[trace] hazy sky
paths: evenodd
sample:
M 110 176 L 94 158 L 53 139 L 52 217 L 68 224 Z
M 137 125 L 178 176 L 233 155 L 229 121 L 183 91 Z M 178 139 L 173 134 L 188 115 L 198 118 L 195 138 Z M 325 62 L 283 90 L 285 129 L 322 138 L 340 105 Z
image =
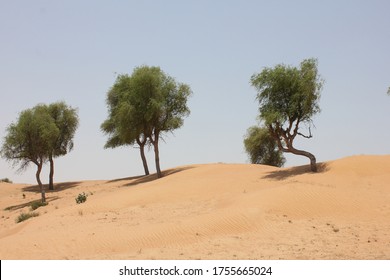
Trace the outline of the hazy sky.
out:
M 257 123 L 258 105 L 255 99 L 256 91 L 249 84 L 250 75 L 280 63 L 298 65 L 305 58 L 317 57 L 319 71 L 325 82 L 320 103 L 322 111 L 315 119 L 314 139 L 297 141 L 297 147 L 308 150 L 317 156 L 319 162 L 356 154 L 390 154 L 390 98 L 386 93 L 390 83 L 390 1 L 198 1 L 123 1 L 24 1 L 0 1 L 0 135 L 2 143 L 7 126 L 18 118 L 18 113 L 39 103 L 49 103 L 62 100 L 79 109 L 80 127 L 76 133 L 74 150 L 66 156 L 56 160 L 56 181 L 72 181 L 90 179 L 108 179 L 140 175 L 143 171 L 138 149 L 129 147 L 104 150 L 106 138 L 100 131 L 100 124 L 107 118 L 106 93 L 119 73 L 131 73 L 134 67 L 142 65 L 159 66 L 168 74 L 191 86 L 194 94 L 189 101 L 191 115 L 186 119 L 182 128 L 166 137 L 160 148 L 162 169 L 188 164 L 220 162 L 231 163 L 248 163 L 243 146 L 243 138 L 248 127 Z M 0 178 L 8 177 L 15 182 L 35 183 L 35 166 L 31 166 L 26 172 L 19 174 L 4 160 L 0 158 Z M 287 166 L 308 163 L 308 159 L 297 156 L 288 156 Z M 148 152 L 150 170 L 154 173 L 153 151 Z M 41 179 L 47 184 L 47 165 Z

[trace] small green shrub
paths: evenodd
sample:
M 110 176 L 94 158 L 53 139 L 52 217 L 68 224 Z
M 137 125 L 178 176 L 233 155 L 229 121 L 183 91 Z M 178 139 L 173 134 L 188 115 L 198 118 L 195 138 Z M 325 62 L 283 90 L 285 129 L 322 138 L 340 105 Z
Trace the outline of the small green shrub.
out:
M 16 222 L 17 223 L 19 223 L 28 219 L 32 217 L 40 216 L 39 215 L 39 213 L 33 212 L 29 212 L 31 213 L 22 213 L 17 217 Z
M 76 200 L 75 198 L 77 204 L 83 203 L 87 200 L 87 196 L 89 196 L 83 192 L 84 193 L 80 193 L 76 198 Z
M 0 179 L 0 182 L 11 183 L 12 185 L 12 181 L 11 180 L 7 178 L 2 178 L 4 179 Z
M 43 206 L 47 206 L 48 204 L 49 203 L 45 202 L 44 203 L 40 201 L 33 201 L 30 205 L 30 207 L 32 211 L 37 209 L 38 208 Z

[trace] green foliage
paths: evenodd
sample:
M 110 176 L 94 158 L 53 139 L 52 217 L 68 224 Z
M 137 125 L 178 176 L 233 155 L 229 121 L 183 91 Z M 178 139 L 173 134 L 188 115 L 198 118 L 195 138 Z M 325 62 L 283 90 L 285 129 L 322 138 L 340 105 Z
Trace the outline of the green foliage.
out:
M 53 157 L 64 155 L 73 148 L 73 137 L 78 124 L 78 119 L 76 110 L 68 106 L 63 102 L 59 102 L 48 105 L 39 104 L 31 109 L 28 109 L 21 112 L 16 123 L 12 123 L 8 128 L 0 153 L 2 157 L 11 162 L 14 166 L 19 165 L 21 171 L 28 167 L 30 163 L 34 163 L 37 167 L 37 182 L 42 189 L 42 184 L 39 177 L 43 164 L 48 160 L 52 161 Z M 42 191 L 42 196 L 44 201 L 44 192 Z
M 248 130 L 244 140 L 245 149 L 250 159 L 251 163 L 256 164 L 262 164 L 280 167 L 284 165 L 285 159 L 282 154 L 282 153 L 278 148 L 277 143 L 273 137 L 270 134 L 268 129 L 263 127 L 253 126 L 248 129 Z
M 124 145 L 131 145 L 135 144 L 137 139 L 144 133 L 140 109 L 136 110 L 137 108 L 132 104 L 138 104 L 141 108 L 142 104 L 136 100 L 136 95 L 131 93 L 134 89 L 131 84 L 131 77 L 127 75 L 120 75 L 108 93 L 106 101 L 109 111 L 109 118 L 100 126 L 103 132 L 109 135 L 109 138 L 104 148 L 113 148 Z
M 11 183 L 12 185 L 13 182 L 8 178 L 2 178 L 4 179 L 0 179 L 0 182 Z
M 154 130 L 163 131 L 171 131 L 180 127 L 183 123 L 183 118 L 189 114 L 189 110 L 186 103 L 191 91 L 188 85 L 177 83 L 173 78 L 168 76 L 158 67 L 143 66 L 135 68 L 131 76 L 126 74 L 118 76 L 116 81 L 109 91 L 106 100 L 109 112 L 109 116 L 101 126 L 102 131 L 110 136 L 106 144 L 105 148 L 113 148 L 124 145 L 131 145 L 135 144 L 137 139 L 150 137 Z
M 13 166 L 19 165 L 19 170 L 23 171 L 32 163 L 37 166 L 36 179 L 41 191 L 42 202 L 46 202 L 45 193 L 40 177 L 41 170 L 44 163 L 49 157 L 49 152 L 53 150 L 53 138 L 57 138 L 60 132 L 54 121 L 48 113 L 45 105 L 38 105 L 33 108 L 21 112 L 17 122 L 12 124 L 7 128 L 7 132 L 0 153 L 0 155 L 8 161 L 12 162 Z
M 17 217 L 16 222 L 17 223 L 19 223 L 33 217 L 39 216 L 39 213 L 33 212 L 29 212 L 31 213 L 22 213 Z
M 132 145 L 139 144 L 145 167 L 145 160 L 142 154 L 144 145 L 151 144 L 155 147 L 156 159 L 158 156 L 158 140 L 163 132 L 170 132 L 182 126 L 183 124 L 183 118 L 189 114 L 189 109 L 186 104 L 187 100 L 191 93 L 190 87 L 185 84 L 178 83 L 171 77 L 167 75 L 158 67 L 141 66 L 134 69 L 132 75 L 119 75 L 116 81 L 109 91 L 106 98 L 109 114 L 107 119 L 101 126 L 102 131 L 110 136 L 105 146 L 107 148 L 113 148 L 124 145 Z
M 72 139 L 78 124 L 78 119 L 76 110 L 67 106 L 64 102 L 59 102 L 48 105 L 40 104 L 31 109 L 26 110 L 21 112 L 17 122 L 12 124 L 8 127 L 7 132 L 1 152 L 1 155 L 8 160 L 12 161 L 17 164 L 21 164 L 22 169 L 26 167 L 31 162 L 36 162 L 39 160 L 46 160 L 50 155 L 55 156 L 63 155 L 73 148 L 73 143 Z
M 30 205 L 30 207 L 32 211 L 37 209 L 38 208 L 43 206 L 47 206 L 48 204 L 47 202 L 35 201 L 33 201 Z
M 277 141 L 279 149 L 284 152 L 289 152 L 298 155 L 307 156 L 310 160 L 312 171 L 316 171 L 316 161 L 315 156 L 308 152 L 296 149 L 293 144 L 295 137 L 298 135 L 308 138 L 312 138 L 311 131 L 312 119 L 314 115 L 320 112 L 319 102 L 323 81 L 319 76 L 317 68 L 317 60 L 313 59 L 307 59 L 302 61 L 299 68 L 280 64 L 272 68 L 265 68 L 262 72 L 255 74 L 251 77 L 251 82 L 258 92 L 257 97 L 259 104 L 260 118 L 268 129 L 271 136 Z M 305 124 L 309 131 L 309 135 L 306 135 L 301 132 L 301 124 Z
M 83 203 L 86 202 L 88 195 L 83 192 L 84 193 L 81 193 L 77 196 L 75 200 L 77 204 Z
M 322 88 L 323 82 L 318 76 L 317 63 L 316 59 L 307 59 L 302 62 L 299 68 L 279 64 L 273 68 L 265 68 L 261 73 L 253 75 L 251 79 L 252 85 L 257 89 L 258 93 L 257 97 L 260 105 L 260 118 L 264 120 L 266 125 L 277 125 L 281 126 L 286 123 L 291 123 L 296 121 L 310 124 L 314 115 L 320 111 L 319 105 L 320 93 Z
M 58 137 L 59 131 L 53 120 L 44 108 L 43 105 L 39 105 L 31 109 L 22 111 L 16 123 L 12 123 L 7 129 L 7 131 L 1 151 L 1 156 L 15 165 L 20 165 L 20 170 L 24 170 L 31 162 L 37 165 L 41 165 L 48 157 L 48 150 L 52 149 L 52 139 Z
M 73 138 L 77 129 L 79 122 L 77 110 L 67 105 L 63 102 L 58 102 L 50 104 L 46 108 L 46 109 L 53 120 L 55 124 L 59 131 L 58 135 L 52 139 L 53 142 L 51 146 L 53 148 L 51 154 L 54 157 L 65 155 L 72 150 L 74 145 Z

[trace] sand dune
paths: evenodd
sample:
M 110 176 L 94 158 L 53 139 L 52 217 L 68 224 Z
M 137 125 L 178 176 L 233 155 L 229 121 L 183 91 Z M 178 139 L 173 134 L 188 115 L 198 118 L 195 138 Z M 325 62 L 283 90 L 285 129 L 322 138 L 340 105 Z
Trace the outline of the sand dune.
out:
M 20 223 L 15 223 L 15 219 L 23 212 L 29 212 L 28 203 L 40 198 L 35 186 L 0 183 L 1 226 L 0 231 L 0 259 L 390 259 L 390 155 L 382 156 L 356 156 L 319 164 L 320 172 L 315 174 L 308 172 L 308 166 L 281 169 L 267 166 L 243 164 L 211 164 L 186 166 L 165 171 L 165 177 L 156 181 L 155 175 L 106 181 L 69 182 L 57 184 L 55 191 L 47 193 L 49 205 L 36 210 L 40 215 Z M 86 203 L 76 205 L 75 198 L 82 191 L 89 195 Z

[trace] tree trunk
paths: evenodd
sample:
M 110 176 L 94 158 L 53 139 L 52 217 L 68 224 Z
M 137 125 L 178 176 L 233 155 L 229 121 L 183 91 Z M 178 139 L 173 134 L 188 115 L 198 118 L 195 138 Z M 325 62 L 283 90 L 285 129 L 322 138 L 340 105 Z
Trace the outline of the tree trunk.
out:
M 49 190 L 54 190 L 54 185 L 53 181 L 54 173 L 54 161 L 52 157 L 52 156 L 49 157 L 50 165 L 49 182 Z
M 310 154 L 311 156 L 309 157 L 311 166 L 311 170 L 312 172 L 316 172 L 318 171 L 316 163 L 316 159 L 314 155 Z
M 147 161 L 145 155 L 145 150 L 144 152 L 145 144 L 146 143 L 141 143 L 140 146 L 140 151 L 141 157 L 143 164 L 145 175 L 149 175 L 149 171 Z
M 160 167 L 159 149 L 158 147 L 159 139 L 159 133 L 155 134 L 155 138 L 153 142 L 152 140 L 153 147 L 154 145 L 155 161 L 156 169 L 157 173 L 157 177 L 160 178 L 162 177 L 162 173 Z
M 310 167 L 312 172 L 317 172 L 317 170 L 316 159 L 314 155 L 309 152 L 301 150 L 296 149 L 292 146 L 293 140 L 295 136 L 292 137 L 291 133 L 284 131 L 282 128 L 278 127 L 276 132 L 272 125 L 268 126 L 271 136 L 274 138 L 278 145 L 279 150 L 283 151 L 281 152 L 286 152 L 307 157 L 310 159 Z M 284 140 L 286 147 L 284 147 L 281 138 Z M 295 131 L 294 135 L 298 134 Z M 290 124 L 290 127 L 292 127 L 292 124 Z
M 41 193 L 41 202 L 44 203 L 46 202 L 45 192 L 44 188 L 40 179 L 40 174 L 42 169 L 43 163 L 42 161 L 37 164 L 37 166 L 36 179 L 40 189 Z
M 316 159 L 314 155 L 309 152 L 296 149 L 291 147 L 289 150 L 292 153 L 298 155 L 304 156 L 309 158 L 310 160 L 310 167 L 312 172 L 317 172 L 317 170 Z

